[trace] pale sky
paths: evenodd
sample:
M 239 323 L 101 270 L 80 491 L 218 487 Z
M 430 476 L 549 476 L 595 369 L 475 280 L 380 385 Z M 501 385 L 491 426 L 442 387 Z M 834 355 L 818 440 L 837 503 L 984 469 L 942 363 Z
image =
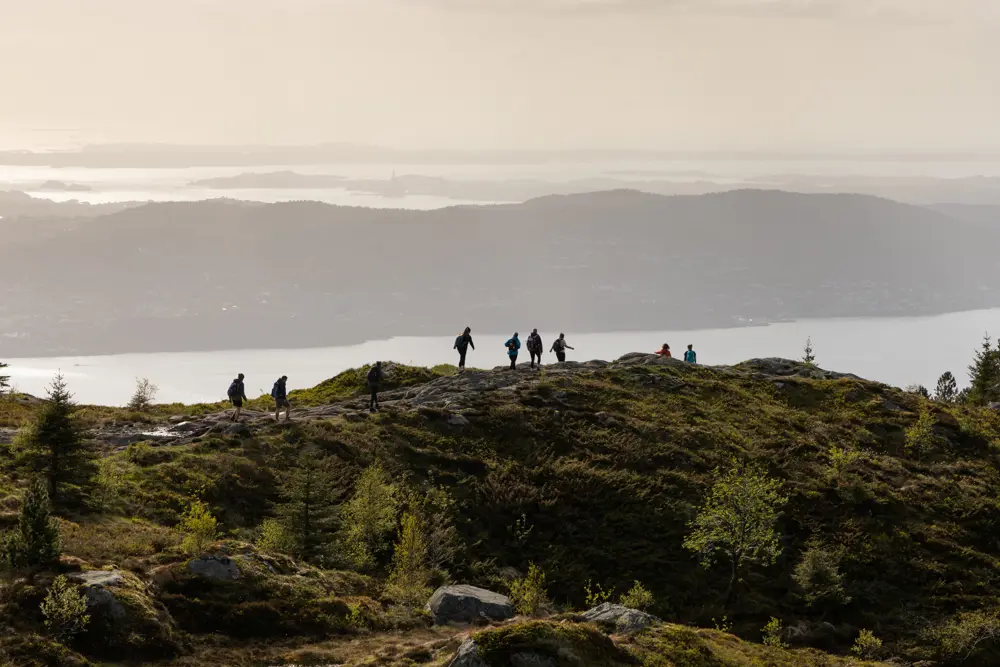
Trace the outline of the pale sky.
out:
M 308 143 L 342 141 L 419 148 L 620 148 L 803 151 L 1000 151 L 1000 0 L 0 0 L 0 148 L 82 141 L 154 141 L 178 143 Z

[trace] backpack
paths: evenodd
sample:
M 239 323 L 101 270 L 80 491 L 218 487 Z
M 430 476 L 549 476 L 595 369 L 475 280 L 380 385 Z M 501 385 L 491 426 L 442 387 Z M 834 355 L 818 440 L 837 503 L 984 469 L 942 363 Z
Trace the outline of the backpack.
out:
M 565 343 L 562 339 L 558 339 L 553 343 L 553 348 L 556 352 L 560 352 L 564 351 L 565 347 Z
M 457 336 L 455 341 L 454 348 L 457 349 L 461 347 L 463 343 L 464 335 L 465 334 Z
M 270 394 L 272 398 L 277 398 L 279 395 L 279 388 L 280 380 L 275 382 L 272 389 Z
M 239 380 L 233 380 L 227 391 L 227 396 L 231 399 L 240 395 L 239 384 Z
M 379 371 L 378 367 L 373 366 L 368 373 L 367 377 L 367 381 L 369 385 L 374 385 L 378 383 L 379 377 Z

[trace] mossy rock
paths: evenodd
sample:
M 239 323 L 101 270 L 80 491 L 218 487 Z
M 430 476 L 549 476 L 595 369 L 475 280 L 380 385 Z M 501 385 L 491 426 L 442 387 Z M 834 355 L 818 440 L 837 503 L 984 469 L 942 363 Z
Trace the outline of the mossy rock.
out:
M 149 585 L 130 572 L 109 569 L 108 583 L 82 586 L 88 597 L 88 607 L 91 618 L 86 630 L 75 641 L 74 645 L 87 655 L 109 659 L 159 659 L 176 655 L 183 651 L 183 644 L 170 613 L 151 593 Z
M 532 621 L 509 625 L 477 633 L 473 638 L 480 659 L 489 667 L 506 667 L 516 664 L 552 665 L 556 667 L 613 667 L 634 664 L 634 658 L 627 652 L 617 647 L 611 639 L 592 625 L 566 622 Z
M 196 634 L 219 633 L 238 638 L 258 638 L 304 636 L 320 636 L 367 627 L 377 628 L 383 626 L 381 605 L 363 595 L 368 585 L 367 579 L 353 573 L 325 572 L 313 569 L 304 570 L 308 576 L 281 573 L 289 564 L 279 560 L 281 569 L 270 564 L 268 558 L 245 554 L 231 557 L 240 572 L 238 579 L 209 579 L 193 574 L 184 562 L 171 565 L 167 574 L 160 573 L 160 598 L 185 631 Z
M 0 626 L 0 665 L 15 667 L 90 667 L 91 663 L 83 656 L 49 638 Z

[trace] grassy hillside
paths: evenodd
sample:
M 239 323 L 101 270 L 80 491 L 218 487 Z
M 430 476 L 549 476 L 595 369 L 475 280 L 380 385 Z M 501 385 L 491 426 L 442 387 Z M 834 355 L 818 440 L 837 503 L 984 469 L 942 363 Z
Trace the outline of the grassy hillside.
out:
M 222 425 L 203 435 L 167 444 L 106 448 L 106 465 L 120 471 L 101 511 L 63 517 L 61 521 L 65 568 L 119 568 L 133 571 L 162 617 L 172 619 L 151 650 L 142 642 L 110 651 L 77 642 L 73 649 L 94 656 L 175 655 L 179 665 L 211 655 L 242 656 L 250 644 L 270 658 L 329 642 L 374 641 L 390 628 L 414 641 L 440 643 L 426 658 L 380 664 L 435 661 L 454 647 L 417 612 L 402 612 L 384 583 L 393 555 L 385 548 L 365 568 L 352 566 L 338 537 L 351 527 L 345 504 L 357 490 L 361 473 L 377 462 L 397 489 L 399 512 L 445 491 L 440 517 L 453 521 L 459 540 L 436 577 L 502 590 L 533 563 L 544 569 L 551 611 L 586 608 L 587 588 L 624 593 L 639 579 L 656 597 L 651 611 L 671 623 L 711 628 L 719 625 L 754 643 L 771 617 L 783 624 L 782 641 L 846 654 L 863 628 L 883 639 L 882 657 L 988 666 L 1000 658 L 992 644 L 1000 602 L 997 472 L 1000 421 L 994 413 L 941 404 L 889 387 L 788 362 L 758 361 L 731 368 L 696 367 L 639 354 L 612 364 L 569 364 L 536 372 L 459 374 L 399 367 L 380 414 L 360 412 L 361 371 L 350 371 L 292 399 L 314 407 L 290 425 L 261 418 L 230 434 Z M 786 502 L 776 523 L 781 552 L 774 566 L 750 568 L 727 596 L 728 568 L 724 563 L 705 569 L 682 543 L 720 468 L 756 463 L 781 483 Z M 303 467 L 301 452 L 330 471 L 324 498 L 341 509 L 328 528 L 333 539 L 308 565 L 252 546 L 262 522 L 276 514 L 288 470 Z M 193 498 L 206 501 L 224 537 L 208 551 L 229 554 L 251 573 L 237 582 L 207 585 L 186 575 L 179 520 Z M 687 637 L 696 645 L 684 654 L 636 658 L 648 665 L 841 664 L 777 660 L 716 633 L 665 627 L 630 640 L 641 653 L 662 637 Z M 40 573 L 4 588 L 2 621 L 28 636 L 43 634 L 36 606 L 51 576 Z M 807 552 L 836 567 L 843 579 L 840 599 L 810 602 L 795 575 Z M 24 482 L 4 457 L 3 505 L 9 526 Z M 211 408 L 156 408 L 147 419 L 162 422 L 168 413 L 197 415 Z M 99 414 L 102 422 L 132 418 L 112 409 L 87 409 L 80 416 Z M 36 405 L 19 405 L 18 418 L 29 418 Z M 717 657 L 732 649 L 742 658 Z

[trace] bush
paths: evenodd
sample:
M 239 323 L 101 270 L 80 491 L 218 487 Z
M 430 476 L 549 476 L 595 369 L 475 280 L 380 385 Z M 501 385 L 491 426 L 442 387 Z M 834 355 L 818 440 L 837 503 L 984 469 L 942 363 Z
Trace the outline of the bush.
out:
M 614 593 L 614 589 L 605 591 L 601 585 L 597 584 L 595 588 L 589 579 L 584 586 L 585 596 L 585 607 L 589 609 L 609 601 L 612 597 Z
M 941 657 L 947 661 L 963 662 L 1000 637 L 1000 620 L 996 612 L 972 611 L 959 614 L 928 633 L 928 639 L 935 644 Z
M 835 604 L 845 604 L 851 600 L 845 592 L 843 585 L 843 576 L 839 570 L 840 554 L 824 548 L 819 542 L 810 542 L 795 568 L 792 578 L 800 588 L 803 599 L 810 605 L 823 601 Z
M 41 605 L 41 611 L 45 619 L 45 626 L 59 642 L 65 642 L 85 630 L 90 620 L 90 616 L 87 612 L 87 601 L 76 585 L 72 584 L 65 576 L 60 575 L 54 581 L 45 599 Z
M 882 648 L 882 640 L 876 637 L 870 630 L 862 629 L 853 646 L 851 652 L 863 659 L 869 660 L 875 658 Z
M 772 617 L 768 623 L 762 628 L 763 638 L 763 643 L 769 647 L 783 649 L 788 648 L 788 644 L 782 641 L 781 637 L 783 629 L 783 625 L 779 619 Z
M 5 535 L 0 543 L 0 559 L 7 568 L 14 569 L 47 565 L 59 559 L 60 547 L 58 526 L 50 515 L 50 504 L 45 482 L 41 479 L 36 479 L 27 493 L 20 511 L 17 528 Z
M 206 504 L 200 501 L 193 501 L 182 519 L 180 528 L 186 535 L 182 543 L 182 548 L 191 555 L 200 555 L 217 538 L 217 521 L 210 512 Z
M 535 615 L 547 601 L 545 589 L 545 575 L 541 568 L 537 567 L 534 563 L 530 563 L 528 573 L 526 577 L 512 581 L 509 589 L 511 601 L 518 614 L 529 616 Z
M 135 412 L 144 412 L 149 410 L 158 392 L 158 387 L 147 378 L 137 378 L 135 391 L 126 408 Z
M 922 409 L 917 422 L 906 430 L 905 434 L 907 451 L 918 458 L 933 449 L 937 440 L 934 430 L 935 420 L 928 410 Z
M 295 550 L 295 540 L 288 534 L 281 521 L 276 519 L 265 519 L 258 528 L 255 542 L 255 546 L 261 551 L 272 553 L 285 554 L 291 555 Z
M 653 594 L 642 585 L 640 581 L 635 580 L 632 588 L 625 594 L 621 596 L 620 603 L 624 606 L 642 611 L 644 611 L 651 607 L 655 602 Z

